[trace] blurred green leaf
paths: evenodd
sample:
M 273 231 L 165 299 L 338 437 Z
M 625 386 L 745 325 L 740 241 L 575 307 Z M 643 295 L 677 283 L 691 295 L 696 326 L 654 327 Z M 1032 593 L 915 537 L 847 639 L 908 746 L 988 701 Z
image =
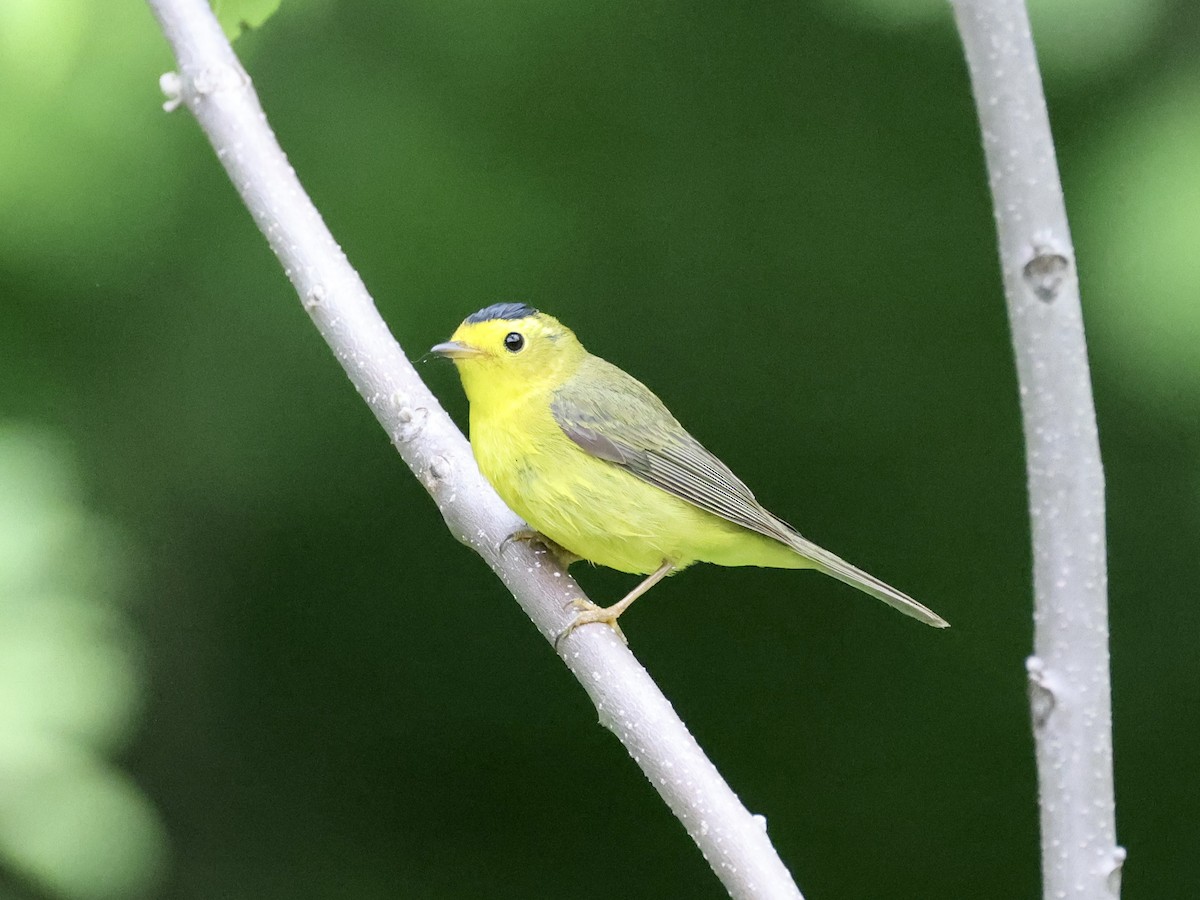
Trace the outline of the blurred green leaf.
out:
M 69 900 L 121 900 L 149 895 L 163 875 L 166 841 L 155 810 L 139 788 L 104 758 L 129 740 L 141 699 L 142 673 L 134 658 L 135 636 L 114 593 L 114 575 L 128 564 L 127 548 L 112 537 L 112 528 L 84 508 L 79 497 L 78 473 L 64 444 L 35 428 L 0 424 L 0 857 L 30 880 Z
M 118 235 L 135 240 L 152 240 L 160 223 L 161 199 L 172 180 L 169 161 L 174 129 L 165 126 L 157 77 L 171 65 L 168 50 L 147 9 L 136 3 L 99 4 L 85 0 L 6 0 L 0 4 L 0 109 L 4 110 L 5 127 L 0 128 L 0 245 L 0 258 L 19 260 L 23 268 L 55 259 L 61 265 L 68 246 L 72 265 L 66 268 L 94 286 L 97 277 L 110 271 L 115 259 L 107 243 Z
M 1114 67 L 1128 61 L 1152 39 L 1156 29 L 1166 17 L 1169 6 L 1167 0 L 1092 0 L 1084 5 L 1072 0 L 1028 0 L 1027 4 L 1041 68 L 1046 77 L 1087 81 L 1111 76 Z M 945 28 L 952 20 L 952 11 L 946 0 L 826 0 L 830 14 L 848 19 L 862 27 L 914 30 L 940 24 Z
M 1136 381 L 1136 391 L 1187 414 L 1200 406 L 1200 218 L 1200 167 L 1196 163 L 1200 142 L 1200 69 L 1191 67 L 1145 88 L 1142 94 L 1129 103 L 1098 141 L 1087 167 L 1086 190 L 1080 194 L 1081 219 L 1080 234 L 1086 248 L 1080 259 L 1090 324 L 1123 373 Z
M 212 5 L 226 35 L 232 41 L 247 31 L 261 27 L 275 12 L 279 7 L 282 0 L 212 0 Z
M 44 886 L 53 896 L 67 900 L 132 900 L 153 896 L 165 873 L 166 838 L 157 814 L 140 789 L 129 778 L 83 748 L 48 736 L 17 735 L 10 732 L 0 734 L 0 856 L 30 881 Z

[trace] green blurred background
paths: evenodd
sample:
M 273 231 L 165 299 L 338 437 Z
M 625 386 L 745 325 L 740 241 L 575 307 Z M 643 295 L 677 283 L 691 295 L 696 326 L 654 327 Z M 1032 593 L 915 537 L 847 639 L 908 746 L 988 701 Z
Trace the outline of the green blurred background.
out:
M 1031 648 L 1029 551 L 1017 396 L 974 109 L 949 12 L 941 2 L 606 3 L 286 0 L 279 14 L 237 44 L 289 156 L 410 357 L 447 336 L 464 315 L 495 300 L 524 300 L 560 316 L 595 351 L 641 377 L 778 512 L 822 543 L 919 597 L 954 623 L 947 634 L 922 628 L 830 579 L 797 572 L 696 568 L 660 587 L 625 620 L 634 649 L 749 808 L 766 816 L 778 850 L 810 898 L 1002 898 L 1038 896 L 1038 820 L 1022 661 Z M 156 78 L 173 64 L 148 10 L 138 2 L 0 1 L 0 867 L 1 900 L 156 898 L 722 897 L 706 864 L 545 643 L 485 567 L 453 539 L 323 345 L 191 118 L 163 113 Z M 1109 491 L 1117 794 L 1127 899 L 1194 896 L 1200 840 L 1200 604 L 1200 15 L 1191 0 L 1043 1 L 1033 10 L 1079 259 Z M 466 408 L 452 367 L 434 362 L 419 369 L 461 424 Z M 576 574 L 596 598 L 616 598 L 632 578 L 582 566 Z

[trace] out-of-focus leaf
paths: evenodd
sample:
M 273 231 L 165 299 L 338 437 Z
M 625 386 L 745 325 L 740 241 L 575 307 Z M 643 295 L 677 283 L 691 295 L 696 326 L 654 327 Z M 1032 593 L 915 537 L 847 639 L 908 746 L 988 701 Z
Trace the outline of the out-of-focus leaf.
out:
M 271 17 L 280 6 L 281 0 L 213 0 L 212 6 L 227 37 L 232 41 L 246 31 L 260 27 Z
M 1165 0 L 1097 0 L 1084 4 L 1069 0 L 1029 0 L 1028 6 L 1040 64 L 1045 74 L 1051 78 L 1090 79 L 1111 71 L 1114 65 L 1130 58 L 1143 47 L 1165 12 Z M 831 13 L 869 27 L 899 29 L 926 27 L 939 22 L 950 23 L 952 13 L 945 0 L 831 0 L 828 5 Z
M 34 883 L 43 885 L 52 896 L 73 900 L 131 900 L 153 896 L 166 860 L 166 837 L 155 810 L 137 786 L 124 774 L 82 747 L 46 734 L 26 733 L 18 735 L 0 735 L 0 844 L 7 862 Z
M 1200 288 L 1200 215 L 1200 173 L 1195 160 L 1200 141 L 1200 71 L 1195 71 L 1148 87 L 1145 94 L 1126 106 L 1131 111 L 1099 145 L 1085 190 L 1080 196 L 1081 269 L 1089 320 L 1105 353 L 1119 356 L 1119 370 L 1136 379 L 1139 392 L 1184 410 L 1194 410 L 1200 397 Z
M 136 3 L 99 4 L 84 0 L 6 0 L 0 3 L 0 104 L 5 124 L 0 130 L 0 223 L 0 260 L 26 268 L 43 260 L 63 260 L 64 248 L 71 245 L 72 270 L 88 269 L 93 284 L 115 260 L 114 253 L 98 249 L 118 233 L 125 240 L 150 240 L 156 213 L 169 190 L 172 129 L 165 127 L 157 76 L 171 66 L 169 52 L 151 16 Z M 94 254 L 78 248 L 98 247 Z M 132 230 L 145 228 L 141 238 Z
M 10 424 L 0 427 L 0 860 L 30 881 L 67 900 L 112 900 L 150 896 L 159 882 L 165 859 L 166 837 L 151 802 L 105 755 L 127 744 L 140 705 L 142 674 L 136 660 L 134 633 L 113 593 L 116 572 L 129 563 L 124 547 L 111 537 L 112 527 L 83 506 L 67 446 L 38 430 Z

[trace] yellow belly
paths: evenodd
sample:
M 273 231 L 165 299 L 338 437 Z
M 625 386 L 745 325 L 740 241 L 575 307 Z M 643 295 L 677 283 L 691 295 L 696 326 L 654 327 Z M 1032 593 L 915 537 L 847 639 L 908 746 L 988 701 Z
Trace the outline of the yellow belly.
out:
M 722 519 L 645 482 L 616 465 L 589 455 L 566 437 L 550 416 L 548 404 L 528 402 L 512 406 L 504 417 L 471 414 L 471 444 L 480 469 L 505 502 L 534 529 L 583 559 L 622 571 L 643 574 L 656 570 L 666 560 L 680 569 L 700 560 L 726 566 L 809 567 L 809 561 L 783 544 Z

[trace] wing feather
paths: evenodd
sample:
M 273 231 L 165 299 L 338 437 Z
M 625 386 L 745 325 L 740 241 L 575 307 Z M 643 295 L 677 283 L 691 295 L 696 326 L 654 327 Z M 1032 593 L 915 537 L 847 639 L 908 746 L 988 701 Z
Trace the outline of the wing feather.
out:
M 574 443 L 593 455 L 619 465 L 641 479 L 708 512 L 789 545 L 795 531 L 764 509 L 747 486 L 721 461 L 683 428 L 651 391 L 627 373 L 594 356 L 583 365 L 598 369 L 569 380 L 555 395 L 550 408 L 557 424 Z
M 719 517 L 783 543 L 815 564 L 816 568 L 931 626 L 948 627 L 942 618 L 912 598 L 803 537 L 796 530 L 761 506 L 747 486 L 718 458 L 687 432 L 650 390 L 622 370 L 595 356 L 582 363 L 585 368 L 556 392 L 551 405 L 552 416 L 567 437 L 591 455 L 616 464 L 642 480 Z

